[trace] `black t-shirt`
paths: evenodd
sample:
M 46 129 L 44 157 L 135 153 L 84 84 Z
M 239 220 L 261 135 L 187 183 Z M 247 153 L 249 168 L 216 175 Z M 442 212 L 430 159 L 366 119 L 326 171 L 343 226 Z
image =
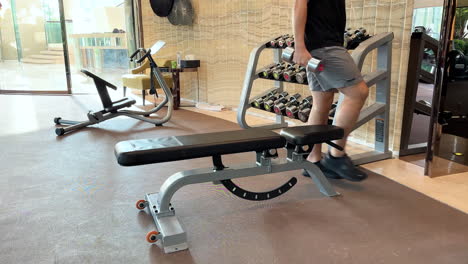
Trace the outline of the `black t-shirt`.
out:
M 307 19 L 304 38 L 307 49 L 310 51 L 314 49 L 332 46 L 343 46 L 344 42 L 344 33 L 346 25 L 346 17 L 345 0 L 308 0 L 308 8 Z

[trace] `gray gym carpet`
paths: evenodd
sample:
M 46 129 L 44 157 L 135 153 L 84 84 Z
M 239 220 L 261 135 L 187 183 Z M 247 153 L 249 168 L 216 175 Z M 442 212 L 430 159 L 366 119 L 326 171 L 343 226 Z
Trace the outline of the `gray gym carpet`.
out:
M 265 263 L 373 263 L 468 263 L 468 215 L 462 213 L 372 172 L 368 180 L 360 184 L 343 181 L 332 181 L 342 196 L 335 198 L 327 198 L 321 195 L 310 180 L 301 176 L 299 171 L 283 174 L 238 180 L 241 186 L 254 190 L 264 190 L 275 187 L 293 176 L 298 177 L 299 183 L 288 193 L 277 199 L 260 203 L 245 201 L 232 196 L 223 188 L 209 183 L 186 187 L 175 195 L 173 205 L 188 234 L 189 250 L 165 256 L 156 245 L 149 245 L 145 240 L 146 233 L 155 229 L 151 216 L 135 209 L 135 201 L 144 198 L 144 192 L 156 192 L 165 179 L 175 172 L 194 168 L 212 166 L 208 158 L 128 168 L 120 167 L 116 162 L 113 151 L 116 142 L 123 140 L 239 129 L 236 124 L 184 110 L 177 111 L 169 125 L 159 128 L 123 117 L 100 124 L 99 128 L 87 129 L 62 138 L 55 137 L 52 119 L 56 116 L 81 119 L 88 108 L 99 109 L 95 96 L 21 96 L 1 95 L 0 100 L 0 145 L 2 149 L 0 156 L 0 263 Z M 226 165 L 253 160 L 254 153 L 228 156 L 225 160 Z

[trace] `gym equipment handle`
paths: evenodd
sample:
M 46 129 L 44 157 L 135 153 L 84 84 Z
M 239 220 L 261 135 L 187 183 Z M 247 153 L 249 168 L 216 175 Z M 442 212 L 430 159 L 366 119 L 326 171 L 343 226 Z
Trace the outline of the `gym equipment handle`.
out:
M 133 61 L 135 56 L 139 53 L 141 52 L 146 53 L 148 52 L 143 48 L 140 48 L 138 49 L 129 57 L 130 61 Z
M 151 53 L 151 49 L 147 50 L 149 51 L 146 51 L 145 55 L 140 58 L 137 62 L 138 63 L 140 63 L 146 59 Z

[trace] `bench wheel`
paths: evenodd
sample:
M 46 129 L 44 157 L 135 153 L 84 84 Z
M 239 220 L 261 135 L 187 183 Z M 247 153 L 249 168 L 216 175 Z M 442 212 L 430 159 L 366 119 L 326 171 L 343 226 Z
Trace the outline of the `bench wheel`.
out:
M 158 127 L 162 127 L 164 125 L 162 124 L 157 124 L 154 126 Z
M 147 201 L 143 200 L 140 200 L 136 202 L 136 208 L 140 210 L 141 210 L 145 209 L 147 205 Z
M 156 231 L 153 231 L 149 232 L 146 236 L 146 238 L 147 242 L 151 243 L 155 243 L 158 239 L 157 237 L 159 234 L 160 233 Z
M 61 136 L 65 134 L 65 132 L 64 128 L 57 128 L 56 127 L 55 132 L 57 136 Z
M 54 123 L 58 125 L 60 124 L 61 117 L 55 117 L 54 119 Z

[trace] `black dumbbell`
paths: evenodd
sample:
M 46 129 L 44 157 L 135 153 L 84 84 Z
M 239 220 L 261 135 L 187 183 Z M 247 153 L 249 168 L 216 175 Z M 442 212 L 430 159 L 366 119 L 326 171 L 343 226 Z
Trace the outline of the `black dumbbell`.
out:
M 286 40 L 286 42 L 287 46 L 290 47 L 294 47 L 295 43 L 295 41 L 293 37 L 289 38 Z
M 367 30 L 364 28 L 362 27 L 355 31 L 354 32 L 354 33 L 348 40 L 345 44 L 347 49 L 354 49 L 358 47 L 360 43 L 370 38 L 371 37 L 367 34 Z
M 274 112 L 279 115 L 286 115 L 286 108 L 292 105 L 298 105 L 301 103 L 297 100 L 302 96 L 300 94 L 296 94 L 292 96 L 291 96 L 286 103 L 282 102 L 275 105 L 274 108 Z
M 251 101 L 251 106 L 257 108 L 259 108 L 260 110 L 261 104 L 265 98 L 266 99 L 268 96 L 269 95 L 265 95 L 261 97 L 256 99 L 252 102 Z
M 296 77 L 299 73 L 303 72 L 304 75 L 300 77 L 302 82 L 301 83 L 305 82 L 304 81 L 304 76 L 306 80 L 306 77 L 305 68 L 300 66 L 299 68 L 298 65 L 293 66 L 295 67 L 287 68 L 289 69 L 283 72 L 283 79 L 288 82 L 296 82 Z
M 261 105 L 260 104 L 262 110 L 270 111 L 270 107 L 268 103 L 268 106 L 267 103 L 271 101 L 275 101 L 283 95 L 279 94 L 277 93 L 279 92 L 275 92 L 274 94 L 269 97 L 264 99 Z
M 283 48 L 287 47 L 287 40 L 286 38 L 282 38 L 278 40 L 277 47 L 279 48 Z
M 297 69 L 294 65 L 290 65 L 285 71 L 284 69 L 283 75 L 283 79 L 286 81 L 291 82 L 293 74 L 296 70 Z
M 281 63 L 273 65 L 267 67 L 262 71 L 261 72 L 259 77 L 268 79 L 272 79 L 273 77 L 273 72 L 277 69 L 286 67 L 287 63 L 283 62 L 284 63 Z
M 272 39 L 274 40 L 270 40 L 268 44 L 267 42 L 267 47 L 277 48 L 278 43 L 279 39 Z
M 295 76 L 296 82 L 300 84 L 307 84 L 308 82 L 306 70 L 305 68 L 301 66 Z
M 270 112 L 274 112 L 274 107 L 277 103 L 278 104 L 282 102 L 285 103 L 289 100 L 287 100 L 288 92 L 284 91 L 277 96 L 276 100 L 272 100 L 272 98 L 271 98 L 267 101 L 264 104 L 264 108 L 265 110 Z
M 278 67 L 274 70 L 273 71 L 272 75 L 274 80 L 283 80 L 283 72 L 291 67 L 289 64 L 286 64 L 286 65 L 279 67 Z
M 302 102 L 298 105 L 291 105 L 286 108 L 286 114 L 289 118 L 293 118 L 297 119 L 298 117 L 299 111 L 306 108 L 310 108 L 312 106 L 312 102 L 313 100 L 312 96 L 309 96 L 302 100 Z
M 297 70 L 297 66 L 292 64 L 289 64 L 281 73 L 282 76 L 275 76 L 275 79 L 278 78 L 282 80 L 288 81 L 292 80 L 290 78 L 293 73 Z
M 284 41 L 290 37 L 288 34 L 286 34 L 271 40 L 268 44 L 267 42 L 267 47 L 278 48 L 280 47 L 280 42 L 284 43 L 287 41 Z M 281 45 L 283 45 L 282 43 Z
M 264 103 L 266 101 L 277 93 L 276 90 L 275 92 L 271 92 L 261 97 L 256 99 L 252 102 L 252 106 L 259 109 L 263 109 Z
M 273 69 L 281 65 L 282 64 L 272 64 L 265 67 L 261 70 L 260 69 L 259 76 L 261 78 L 269 78 L 271 76 Z
M 348 28 L 346 32 L 345 30 L 344 37 L 344 47 L 347 47 L 349 42 L 352 41 L 354 33 L 355 32 L 352 32 L 351 28 Z
M 298 113 L 298 119 L 305 123 L 306 121 L 307 123 L 311 110 L 311 108 L 303 108 L 305 109 L 301 109 Z
M 288 35 L 284 35 L 278 42 L 278 47 L 281 48 L 291 47 L 291 45 L 294 45 L 294 38 L 292 36 Z
M 307 67 L 308 70 L 312 72 L 317 74 L 323 71 L 324 69 L 324 65 L 320 62 L 322 61 L 315 58 L 311 58 L 308 62 Z M 289 47 L 285 49 L 284 50 L 282 54 L 282 59 L 287 62 L 289 63 L 293 63 L 294 51 L 294 49 L 290 47 Z
M 307 107 L 300 110 L 299 110 L 298 114 L 298 118 L 303 122 L 307 122 L 311 111 L 311 107 Z M 331 109 L 329 113 L 329 117 L 333 118 L 336 112 L 338 102 L 336 102 L 331 105 Z M 332 121 L 333 119 L 328 119 L 330 124 L 330 120 Z

